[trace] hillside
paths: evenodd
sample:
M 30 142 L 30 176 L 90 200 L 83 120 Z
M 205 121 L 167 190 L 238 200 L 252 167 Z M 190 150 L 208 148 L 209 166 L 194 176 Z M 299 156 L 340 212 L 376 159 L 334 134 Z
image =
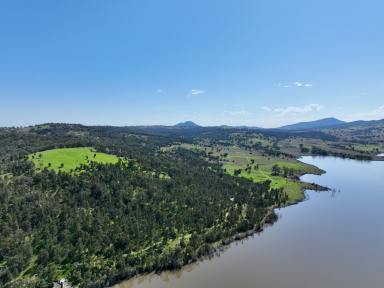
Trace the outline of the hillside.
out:
M 347 123 L 345 122 L 335 118 L 325 118 L 323 119 L 313 121 L 296 123 L 297 124 L 286 125 L 278 128 L 278 129 L 287 130 L 307 130 L 324 128 L 328 128 L 337 126 Z
M 271 189 L 270 182 L 254 182 L 241 177 L 235 177 L 224 172 L 222 166 L 212 156 L 208 162 L 204 154 L 180 148 L 165 153 L 160 149 L 173 144 L 180 139 L 134 132 L 128 127 L 88 127 L 80 125 L 47 124 L 25 128 L 0 128 L 0 286 L 10 288 L 29 287 L 50 288 L 55 280 L 65 278 L 74 286 L 101 288 L 142 273 L 178 268 L 211 253 L 223 243 L 230 242 L 235 235 L 251 230 L 260 230 L 267 216 L 276 219 L 271 207 L 284 205 L 288 198 L 282 189 Z
M 355 121 L 343 124 L 339 126 L 329 128 L 325 128 L 321 130 L 324 133 L 332 136 L 338 139 L 345 141 L 355 142 L 369 144 L 382 144 L 384 141 L 384 119 L 380 120 L 364 121 Z

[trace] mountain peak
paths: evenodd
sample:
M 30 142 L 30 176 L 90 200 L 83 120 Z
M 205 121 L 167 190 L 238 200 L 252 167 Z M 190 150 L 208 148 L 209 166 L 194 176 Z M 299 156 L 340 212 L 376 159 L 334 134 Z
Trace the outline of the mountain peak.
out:
M 186 128 L 195 128 L 202 127 L 200 126 L 195 123 L 191 121 L 184 121 L 186 122 L 181 122 L 175 125 L 175 127 Z

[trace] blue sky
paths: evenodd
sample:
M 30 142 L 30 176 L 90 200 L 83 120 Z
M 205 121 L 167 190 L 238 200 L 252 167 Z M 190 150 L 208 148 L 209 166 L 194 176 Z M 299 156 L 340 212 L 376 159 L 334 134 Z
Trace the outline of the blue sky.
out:
M 272 127 L 294 122 L 333 116 L 346 120 L 384 118 L 384 22 L 382 1 L 276 0 L 194 1 L 172 0 L 120 0 L 102 1 L 93 0 L 39 1 L 1 0 L 0 5 L 0 126 L 28 125 L 47 122 L 65 122 L 89 124 L 125 125 L 154 124 L 173 124 L 180 121 L 191 120 L 203 125 L 249 125 Z

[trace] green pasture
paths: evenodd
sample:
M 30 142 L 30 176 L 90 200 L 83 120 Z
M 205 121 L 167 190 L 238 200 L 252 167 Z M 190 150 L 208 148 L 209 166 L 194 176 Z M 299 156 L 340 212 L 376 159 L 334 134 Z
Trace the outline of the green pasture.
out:
M 63 148 L 48 150 L 31 154 L 28 157 L 29 160 L 33 162 L 35 166 L 37 171 L 41 171 L 45 168 L 50 169 L 56 171 L 69 172 L 74 170 L 82 164 L 86 165 L 91 162 L 95 162 L 105 164 L 113 164 L 118 163 L 119 157 L 109 154 L 97 152 L 92 148 L 88 147 L 79 147 L 77 148 Z
M 271 180 L 271 188 L 283 188 L 285 192 L 288 196 L 290 202 L 295 202 L 303 199 L 304 195 L 301 182 L 288 179 L 281 176 L 272 176 L 271 173 L 272 165 L 270 164 L 264 166 L 260 164 L 258 169 L 253 169 L 249 172 L 244 170 L 246 166 L 233 164 L 231 163 L 225 163 L 224 166 L 228 174 L 233 175 L 236 169 L 242 169 L 240 176 L 254 181 L 255 182 L 262 182 L 267 180 Z M 297 168 L 301 166 L 300 164 L 296 165 L 286 162 L 279 162 L 279 166 L 282 167 L 284 163 L 286 167 L 292 166 Z M 297 172 L 301 171 L 303 170 L 298 169 Z
M 233 146 L 220 146 L 206 147 L 194 144 L 184 144 L 167 147 L 162 151 L 169 151 L 178 147 L 187 149 L 204 151 L 218 157 L 223 165 L 223 166 L 228 174 L 233 175 L 235 170 L 241 169 L 239 176 L 258 182 L 270 180 L 272 188 L 283 188 L 287 194 L 290 202 L 296 202 L 304 198 L 303 183 L 280 176 L 272 176 L 272 167 L 277 164 L 281 168 L 285 167 L 293 170 L 295 175 L 299 175 L 307 173 L 317 174 L 321 171 L 317 167 L 300 162 L 296 160 L 279 157 L 265 156 L 259 153 L 247 151 L 239 147 Z M 246 171 L 247 166 L 251 167 L 250 171 Z

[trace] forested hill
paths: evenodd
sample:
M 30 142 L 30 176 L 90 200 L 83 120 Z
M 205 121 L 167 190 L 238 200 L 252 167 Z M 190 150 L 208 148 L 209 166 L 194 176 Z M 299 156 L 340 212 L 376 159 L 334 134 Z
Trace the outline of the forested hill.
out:
M 302 122 L 289 125 L 283 126 L 277 129 L 288 130 L 309 130 L 325 128 L 329 128 L 336 127 L 347 123 L 345 122 L 335 118 L 325 118 L 319 120 L 306 122 Z
M 64 278 L 81 287 L 103 287 L 141 273 L 179 267 L 211 252 L 213 248 L 237 233 L 260 228 L 260 224 L 271 211 L 271 207 L 286 202 L 286 196 L 281 189 L 270 189 L 270 182 L 255 183 L 247 179 L 226 174 L 217 162 L 200 153 L 180 148 L 164 153 L 160 148 L 181 140 L 170 136 L 155 136 L 133 128 L 91 127 L 61 124 L 47 124 L 26 128 L 0 128 L 0 287 L 51 287 L 54 280 Z M 120 159 L 114 164 L 102 164 L 86 157 L 76 171 L 68 173 L 63 170 L 53 171 L 51 163 L 40 163 L 44 169 L 38 171 L 30 160 L 33 153 L 43 161 L 39 152 L 65 147 L 91 147 L 97 152 L 114 155 Z

